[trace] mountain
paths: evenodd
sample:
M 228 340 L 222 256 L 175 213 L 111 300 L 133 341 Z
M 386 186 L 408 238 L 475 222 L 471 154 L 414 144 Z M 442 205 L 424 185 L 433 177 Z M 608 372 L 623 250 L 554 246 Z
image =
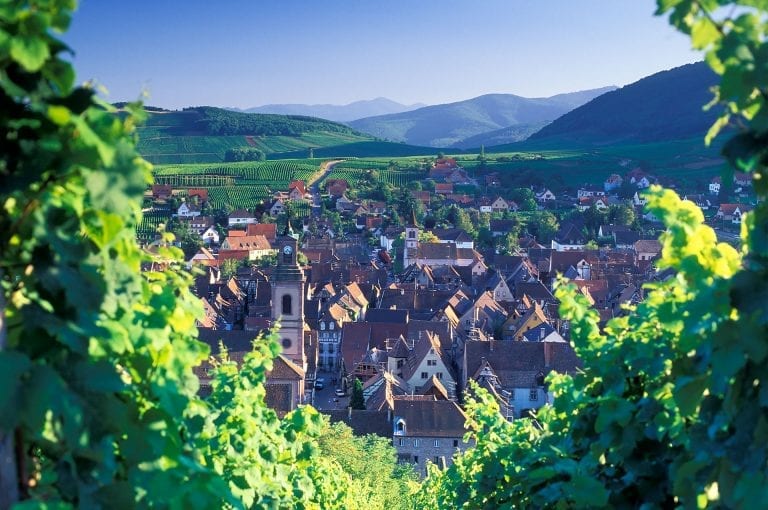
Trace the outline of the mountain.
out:
M 382 97 L 374 99 L 358 101 L 344 105 L 321 104 L 317 105 L 293 104 L 271 104 L 247 109 L 245 112 L 256 113 L 311 116 L 338 122 L 347 122 L 367 117 L 405 112 L 426 106 L 422 104 L 404 105 Z
M 712 93 L 708 90 L 718 82 L 718 76 L 703 62 L 686 65 L 651 75 L 636 82 L 600 96 L 562 116 L 529 138 L 529 142 L 545 141 L 570 144 L 575 143 L 600 144 L 630 142 L 648 142 L 683 139 L 704 134 L 717 116 L 716 108 L 706 112 L 701 107 L 712 99 Z
M 473 136 L 521 124 L 540 124 L 554 120 L 575 107 L 614 88 L 607 87 L 598 89 L 554 96 L 550 98 L 526 98 L 509 94 L 490 94 L 459 102 L 425 107 L 408 112 L 365 118 L 350 122 L 348 124 L 358 130 L 376 137 L 417 145 L 423 145 L 435 147 L 447 147 Z
M 242 147 L 254 147 L 260 149 L 271 158 L 273 154 L 298 151 L 305 156 L 313 149 L 371 141 L 371 137 L 355 131 L 348 126 L 321 119 L 301 116 L 290 116 L 267 114 L 251 114 L 210 107 L 194 107 L 176 111 L 170 111 L 157 108 L 147 109 L 148 117 L 146 123 L 138 128 L 139 138 L 137 148 L 146 159 L 155 164 L 203 163 L 220 162 L 228 149 Z
M 518 142 L 525 140 L 548 124 L 550 122 L 543 122 L 534 124 L 518 124 L 497 130 L 482 133 L 462 140 L 453 144 L 451 147 L 461 149 L 475 149 L 483 146 L 487 147 Z

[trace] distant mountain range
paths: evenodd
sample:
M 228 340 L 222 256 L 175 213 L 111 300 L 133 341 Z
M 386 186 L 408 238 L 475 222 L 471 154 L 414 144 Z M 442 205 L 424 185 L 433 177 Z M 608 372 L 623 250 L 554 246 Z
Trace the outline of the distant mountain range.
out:
M 559 118 L 530 137 L 527 142 L 544 141 L 571 147 L 574 143 L 583 144 L 610 144 L 626 142 L 649 142 L 681 139 L 704 135 L 718 115 L 717 108 L 705 112 L 701 107 L 713 98 L 709 89 L 718 82 L 718 76 L 703 62 L 686 65 L 651 75 L 636 82 L 600 96 Z
M 386 98 L 380 97 L 375 99 L 358 101 L 344 105 L 319 104 L 315 105 L 297 104 L 272 104 L 240 110 L 249 113 L 256 113 L 311 116 L 338 122 L 348 122 L 367 117 L 405 112 L 424 107 L 424 104 L 404 105 Z
M 596 89 L 558 95 L 547 98 L 526 98 L 510 94 L 490 94 L 459 102 L 425 107 L 407 112 L 359 119 L 348 123 L 353 128 L 379 138 L 416 145 L 423 145 L 435 147 L 467 147 L 466 140 L 487 133 L 497 144 L 520 140 L 530 134 L 532 130 L 554 120 L 562 115 L 600 95 L 615 89 L 615 86 Z M 499 131 L 516 126 L 530 126 L 526 128 L 509 130 L 510 137 L 504 138 Z M 480 142 L 477 146 L 483 143 L 481 138 L 474 139 Z

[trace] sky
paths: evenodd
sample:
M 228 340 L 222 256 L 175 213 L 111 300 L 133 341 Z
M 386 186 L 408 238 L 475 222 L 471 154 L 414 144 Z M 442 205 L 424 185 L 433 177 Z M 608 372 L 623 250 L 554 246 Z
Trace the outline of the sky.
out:
M 201 105 L 245 108 L 274 103 L 341 104 L 384 96 L 404 104 L 439 104 L 467 99 L 489 93 L 511 93 L 526 97 L 539 97 L 611 85 L 622 86 L 659 71 L 702 59 L 690 49 L 689 38 L 677 33 L 663 18 L 654 17 L 655 0 L 129 0 L 81 0 L 69 31 L 62 38 L 74 51 L 73 61 L 80 81 L 93 80 L 107 89 L 109 101 L 134 100 L 148 93 L 147 104 L 173 109 Z

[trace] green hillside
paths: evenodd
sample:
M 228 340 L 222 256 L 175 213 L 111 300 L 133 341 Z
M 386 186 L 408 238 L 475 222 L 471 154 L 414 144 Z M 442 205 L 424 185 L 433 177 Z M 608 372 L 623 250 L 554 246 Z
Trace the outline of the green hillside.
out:
M 222 162 L 227 149 L 239 147 L 256 147 L 268 155 L 293 151 L 306 151 L 309 147 L 317 148 L 371 140 L 370 136 L 361 134 L 342 124 L 309 117 L 243 113 L 208 107 L 196 107 L 177 111 L 161 111 L 154 109 L 148 112 L 147 123 L 138 129 L 139 136 L 138 151 L 149 161 L 156 164 L 208 163 Z
M 709 89 L 717 83 L 717 77 L 705 63 L 701 62 L 658 73 L 601 96 L 561 117 L 530 137 L 530 141 L 547 140 L 567 147 L 574 143 L 597 144 L 632 142 L 649 142 L 680 139 L 704 135 L 717 116 L 717 108 L 704 112 L 701 105 L 709 103 L 713 97 Z
M 337 145 L 322 147 L 313 150 L 313 157 L 320 158 L 361 157 L 359 158 L 425 156 L 431 156 L 437 154 L 438 148 L 417 146 L 400 143 L 381 141 L 360 141 Z M 269 155 L 270 159 L 294 158 L 301 158 L 307 155 L 307 149 Z
M 379 138 L 416 145 L 439 147 L 451 146 L 469 137 L 519 124 L 538 124 L 551 121 L 592 98 L 613 88 L 604 88 L 570 94 L 563 94 L 549 98 L 525 98 L 509 94 L 490 94 L 464 101 L 440 105 L 430 106 L 403 113 L 366 118 L 348 123 L 354 128 Z

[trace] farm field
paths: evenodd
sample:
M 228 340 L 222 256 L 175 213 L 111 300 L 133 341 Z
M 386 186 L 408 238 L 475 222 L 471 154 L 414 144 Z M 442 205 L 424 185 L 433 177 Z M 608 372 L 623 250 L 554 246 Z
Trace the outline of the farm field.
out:
M 290 182 L 295 179 L 307 180 L 319 171 L 320 160 L 282 160 L 277 161 L 206 164 L 174 165 L 156 166 L 153 172 L 157 184 L 170 184 L 178 188 L 201 187 L 208 189 L 210 205 L 214 208 L 220 208 L 228 205 L 234 208 L 243 208 L 252 209 L 271 197 L 275 191 L 286 190 Z

